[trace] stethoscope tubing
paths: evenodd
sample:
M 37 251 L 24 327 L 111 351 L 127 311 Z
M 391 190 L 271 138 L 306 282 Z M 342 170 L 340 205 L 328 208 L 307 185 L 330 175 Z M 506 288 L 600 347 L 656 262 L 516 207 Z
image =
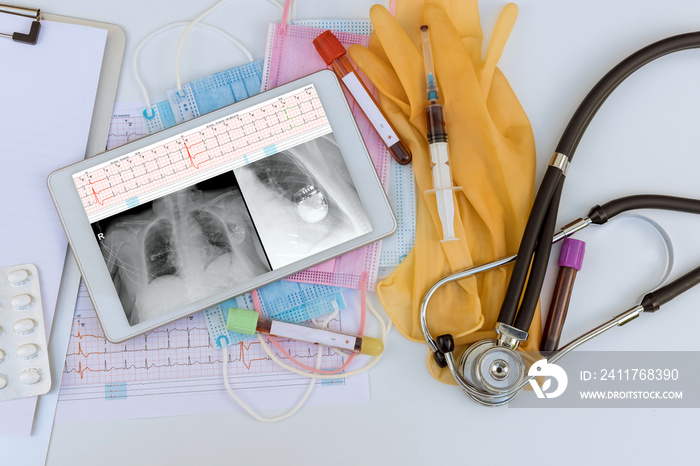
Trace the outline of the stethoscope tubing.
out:
M 459 280 L 509 264 L 517 259 L 516 254 L 489 263 L 467 269 L 447 276 L 433 284 L 425 294 L 420 304 L 420 323 L 425 340 L 435 354 L 442 354 L 444 361 L 457 383 L 473 399 L 484 406 L 502 406 L 511 401 L 526 384 L 535 377 L 528 376 L 512 389 L 497 394 L 485 392 L 474 387 L 465 377 L 458 367 L 451 349 L 445 351 L 433 337 L 427 324 L 427 311 L 430 301 L 436 292 L 444 285 Z M 700 200 L 670 196 L 652 195 L 638 195 L 620 198 L 592 208 L 586 217 L 577 219 L 563 227 L 551 240 L 552 244 L 556 243 L 593 224 L 602 225 L 619 214 L 632 210 L 648 208 L 700 214 Z M 554 363 L 580 345 L 617 326 L 621 326 L 638 317 L 643 311 L 654 312 L 664 304 L 700 283 L 700 266 L 668 284 L 645 295 L 641 303 L 575 339 L 547 357 L 547 363 Z
M 700 47 L 700 31 L 666 38 L 641 49 L 626 58 L 607 73 L 590 91 L 574 113 L 561 138 L 535 198 L 517 254 L 503 259 L 455 273 L 438 281 L 426 292 L 420 306 L 420 323 L 425 338 L 440 366 L 447 366 L 456 381 L 473 400 L 488 406 L 498 406 L 508 404 L 533 377 L 529 376 L 506 392 L 488 393 L 473 386 L 458 367 L 453 354 L 454 342 L 450 334 L 438 336 L 440 343 L 433 338 L 427 325 L 427 308 L 432 297 L 443 285 L 514 262 L 515 263 L 498 318 L 499 325 L 509 326 L 526 337 L 538 302 L 551 252 L 550 241 L 554 243 L 593 223 L 601 224 L 623 211 L 640 208 L 655 208 L 700 213 L 700 200 L 651 195 L 633 196 L 612 201 L 606 205 L 594 207 L 586 218 L 577 220 L 554 235 L 560 199 L 567 171 L 579 143 L 591 120 L 610 94 L 632 73 L 651 61 L 673 52 Z M 641 303 L 571 342 L 547 358 L 548 363 L 554 363 L 576 347 L 614 327 L 626 324 L 645 311 L 653 312 L 675 297 L 700 283 L 700 266 L 670 283 L 645 295 Z M 517 349 L 517 341 L 511 349 Z
M 492 262 L 460 271 L 443 278 L 433 284 L 425 294 L 421 302 L 420 309 L 420 321 L 421 327 L 425 340 L 434 352 L 440 351 L 437 344 L 428 327 L 427 318 L 427 309 L 430 301 L 435 293 L 443 286 L 449 283 L 466 278 L 509 264 L 517 259 L 517 255 L 512 255 Z M 578 219 L 563 227 L 552 239 L 552 245 L 592 224 L 591 219 L 587 217 Z
M 620 214 L 633 210 L 646 209 L 665 210 L 685 213 L 700 214 L 700 200 L 682 197 L 647 194 L 619 198 L 591 208 L 587 216 L 573 221 L 561 228 L 552 238 L 551 243 L 554 244 L 593 224 L 602 225 Z M 472 276 L 511 263 L 517 259 L 517 255 L 512 255 L 489 263 L 477 266 L 460 271 L 443 278 L 433 284 L 424 295 L 420 307 L 420 323 L 424 338 L 433 351 L 439 351 L 437 344 L 430 332 L 427 322 L 427 310 L 430 300 L 437 290 L 448 283 Z M 686 277 L 684 286 L 693 281 L 692 271 L 668 285 L 653 292 L 662 297 L 665 303 L 677 295 L 670 296 L 671 290 L 675 293 L 679 290 L 671 285 Z
M 630 55 L 609 71 L 589 92 L 577 109 L 568 124 L 557 146 L 554 157 L 548 168 L 534 201 L 530 216 L 526 225 L 503 303 L 499 315 L 498 321 L 527 332 L 533 317 L 544 279 L 551 249 L 537 245 L 547 243 L 554 233 L 560 196 L 568 167 L 572 160 L 577 147 L 590 122 L 607 98 L 627 77 L 646 64 L 665 55 L 682 50 L 700 47 L 700 31 L 674 36 L 658 41 Z

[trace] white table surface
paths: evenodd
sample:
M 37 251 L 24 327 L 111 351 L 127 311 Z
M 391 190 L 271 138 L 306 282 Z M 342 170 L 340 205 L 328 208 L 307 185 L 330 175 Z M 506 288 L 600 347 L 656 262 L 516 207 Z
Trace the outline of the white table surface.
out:
M 47 465 L 202 464 L 269 464 L 288 461 L 293 464 L 433 464 L 438 460 L 461 464 L 495 464 L 503 460 L 513 464 L 613 464 L 687 464 L 693 462 L 697 411 L 678 409 L 611 409 L 523 410 L 482 408 L 467 399 L 458 388 L 435 383 L 425 368 L 426 346 L 407 341 L 395 331 L 389 339 L 384 360 L 370 372 L 371 402 L 367 404 L 306 408 L 290 420 L 272 426 L 256 422 L 242 412 L 153 419 L 59 425 L 54 428 Z M 654 2 L 627 0 L 605 1 L 521 0 L 519 18 L 500 64 L 530 117 L 538 148 L 538 177 L 542 175 L 557 141 L 575 108 L 597 80 L 621 59 L 650 42 L 675 34 L 700 29 L 700 2 L 685 0 Z M 669 56 L 637 73 L 615 92 L 590 126 L 570 170 L 560 213 L 560 225 L 585 214 L 592 205 L 634 193 L 659 193 L 698 197 L 699 164 L 700 50 Z M 586 232 L 579 237 L 588 242 L 585 268 L 580 275 L 562 340 L 572 338 L 634 304 L 661 273 L 663 253 L 653 234 L 624 224 Z M 169 22 L 193 18 L 213 2 L 177 0 L 157 1 L 24 0 L 16 2 L 55 13 L 120 24 L 126 32 L 127 46 L 117 102 L 142 101 L 131 73 L 131 61 L 136 44 L 149 32 Z M 700 350 L 692 329 L 700 325 L 700 290 L 692 290 L 661 310 L 589 343 L 587 350 Z M 233 0 L 207 20 L 237 36 L 257 58 L 263 58 L 267 21 L 280 19 L 280 11 L 263 0 Z M 211 32 L 195 30 L 183 53 L 183 83 L 244 62 L 243 54 Z M 161 35 L 144 52 L 143 77 L 155 101 L 165 97 L 163 90 L 175 86 L 173 59 L 180 30 Z M 675 277 L 700 263 L 700 218 L 685 214 L 656 213 L 652 216 L 667 228 L 677 248 Z M 298 18 L 367 18 L 371 0 L 334 1 L 300 0 Z M 488 38 L 503 1 L 481 0 L 482 25 Z M 545 289 L 553 287 L 550 275 Z

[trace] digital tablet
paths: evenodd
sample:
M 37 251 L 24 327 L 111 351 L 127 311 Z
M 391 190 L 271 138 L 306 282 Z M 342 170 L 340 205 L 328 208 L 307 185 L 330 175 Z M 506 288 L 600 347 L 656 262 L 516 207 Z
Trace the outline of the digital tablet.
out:
M 397 223 L 335 74 L 322 71 L 52 173 L 47 183 L 107 339 L 117 343 L 392 234 Z

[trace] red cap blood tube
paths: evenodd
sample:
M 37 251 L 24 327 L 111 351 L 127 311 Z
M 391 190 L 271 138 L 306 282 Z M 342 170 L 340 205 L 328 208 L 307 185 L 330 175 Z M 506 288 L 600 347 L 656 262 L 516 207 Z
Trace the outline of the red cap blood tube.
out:
M 323 59 L 332 69 L 353 97 L 390 151 L 395 160 L 401 164 L 407 164 L 411 162 L 412 156 L 408 148 L 399 138 L 395 130 L 388 120 L 376 101 L 362 82 L 346 55 L 346 49 L 329 29 L 312 41 L 318 52 Z

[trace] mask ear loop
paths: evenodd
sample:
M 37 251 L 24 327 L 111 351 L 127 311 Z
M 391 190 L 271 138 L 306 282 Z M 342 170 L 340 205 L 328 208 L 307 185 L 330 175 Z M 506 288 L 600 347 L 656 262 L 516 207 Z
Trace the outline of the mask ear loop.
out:
M 299 364 L 310 372 L 303 371 L 282 362 L 272 351 L 262 335 L 258 333 L 257 337 L 261 345 L 271 360 L 284 369 L 309 378 L 310 380 L 307 390 L 294 407 L 284 414 L 273 418 L 265 418 L 256 413 L 236 395 L 229 385 L 227 372 L 228 350 L 226 345 L 222 345 L 224 384 L 230 396 L 250 415 L 257 420 L 263 422 L 277 422 L 288 418 L 295 414 L 307 400 L 317 379 L 340 379 L 360 374 L 369 370 L 379 362 L 384 352 L 375 357 L 366 365 L 359 369 L 339 374 L 349 363 L 353 356 L 352 354 L 340 369 L 329 371 L 320 370 L 321 354 L 321 346 L 319 345 L 318 357 L 315 369 Z M 370 311 L 379 322 L 381 329 L 381 339 L 384 344 L 392 326 L 391 320 L 388 325 L 367 299 L 363 290 L 362 297 L 363 306 L 361 320 L 361 327 L 364 327 L 364 305 Z M 325 328 L 339 311 L 337 310 L 323 321 L 320 327 Z M 259 313 L 260 307 L 254 293 L 254 306 Z M 280 346 L 279 348 L 289 359 L 293 361 L 290 355 Z M 273 344 L 277 343 L 272 336 L 267 336 Z M 366 271 L 363 276 L 366 282 Z M 361 330 L 360 334 L 365 333 Z
M 147 90 L 140 76 L 138 68 L 138 59 L 141 51 L 146 44 L 155 37 L 165 31 L 178 27 L 185 26 L 191 23 L 187 21 L 181 21 L 168 24 L 152 32 L 138 44 L 133 57 L 132 63 L 134 78 L 140 89 L 147 107 L 144 111 L 144 117 L 150 119 L 154 118 L 155 114 L 152 108 L 152 103 Z M 209 24 L 199 23 L 198 25 L 213 31 L 235 44 L 245 53 L 249 61 L 253 61 L 253 57 L 247 49 L 234 38 L 222 30 Z M 178 80 L 179 78 L 179 68 L 178 70 Z
M 180 57 L 185 40 L 191 29 L 195 26 L 200 23 L 200 21 L 224 4 L 229 2 L 231 0 L 221 0 L 209 8 L 192 20 L 186 28 L 181 37 L 178 45 L 175 64 L 176 72 L 176 81 L 178 94 L 182 91 L 182 86 L 180 72 Z M 252 56 L 244 46 L 234 39 L 236 45 L 248 55 L 251 62 L 253 61 Z M 280 4 L 274 0 L 266 0 L 268 1 L 284 11 L 284 10 Z
M 233 390 L 229 384 L 227 368 L 228 357 L 228 345 L 222 344 L 223 360 L 223 376 L 225 388 L 229 394 L 239 405 L 244 410 L 251 416 L 258 421 L 262 422 L 271 423 L 282 421 L 292 416 L 303 406 L 313 390 L 316 380 L 311 378 L 306 390 L 295 406 L 287 412 L 279 416 L 268 418 L 261 416 L 250 408 Z M 320 368 L 322 357 L 323 346 L 319 345 L 318 350 L 316 364 L 316 370 Z
M 140 76 L 138 69 L 138 58 L 141 51 L 146 44 L 156 36 L 165 31 L 177 27 L 186 26 L 186 29 L 180 39 L 176 56 L 176 79 L 178 94 L 182 89 L 180 73 L 180 59 L 181 51 L 185 38 L 192 27 L 197 26 L 203 27 L 213 31 L 231 42 L 239 48 L 246 56 L 250 63 L 255 60 L 248 49 L 236 39 L 224 31 L 214 26 L 200 22 L 204 17 L 229 0 L 222 0 L 192 21 L 180 21 L 168 24 L 152 32 L 138 44 L 132 62 L 132 66 L 134 78 L 140 89 L 146 105 L 143 115 L 148 119 L 152 119 L 155 115 L 148 92 Z M 283 10 L 282 6 L 274 0 L 266 0 Z
M 291 25 L 292 17 L 296 16 L 297 0 L 286 0 L 283 9 L 283 13 L 281 21 L 281 26 L 278 31 L 278 36 L 283 36 L 286 32 L 286 28 L 290 23 Z

